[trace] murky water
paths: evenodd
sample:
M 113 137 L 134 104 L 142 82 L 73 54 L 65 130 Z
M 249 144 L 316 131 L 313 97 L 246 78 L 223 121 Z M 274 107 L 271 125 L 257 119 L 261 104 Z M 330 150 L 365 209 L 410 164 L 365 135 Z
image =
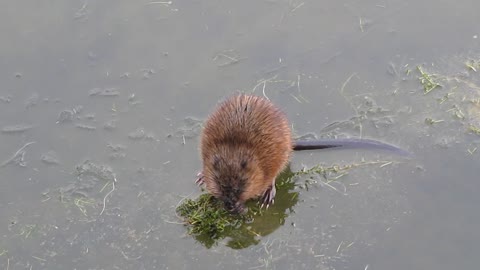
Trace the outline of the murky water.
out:
M 0 268 L 5 269 L 367 269 L 472 269 L 479 265 L 478 251 L 480 216 L 477 206 L 480 137 L 475 128 L 480 126 L 479 1 L 157 1 L 79 1 L 3 1 L 0 5 L 0 129 Z M 298 136 L 311 133 L 320 136 L 367 137 L 393 143 L 415 154 L 410 160 L 378 151 L 326 151 L 295 154 L 290 165 L 293 172 L 322 163 L 326 166 L 358 164 L 336 180 L 314 175 L 309 189 L 298 189 L 298 200 L 281 224 L 272 224 L 246 248 L 233 250 L 225 239 L 208 249 L 188 234 L 174 213 L 177 203 L 186 196 L 196 197 L 201 192 L 193 182 L 201 165 L 197 148 L 201 123 L 218 101 L 237 90 L 267 96 L 286 111 Z M 440 85 L 425 95 L 417 65 Z M 299 184 L 305 182 L 310 176 L 296 178 Z

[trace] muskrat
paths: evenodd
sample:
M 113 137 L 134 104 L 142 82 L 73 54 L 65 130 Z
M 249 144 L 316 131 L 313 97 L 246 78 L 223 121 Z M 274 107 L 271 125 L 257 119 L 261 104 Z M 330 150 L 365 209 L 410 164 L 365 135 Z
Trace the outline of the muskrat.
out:
M 285 167 L 293 150 L 307 150 L 331 148 L 360 147 L 371 147 L 397 151 L 404 154 L 404 151 L 394 146 L 373 140 L 359 139 L 345 139 L 309 140 L 293 141 L 291 131 L 287 119 L 284 113 L 270 101 L 261 97 L 241 94 L 232 96 L 221 103 L 205 122 L 201 137 L 200 149 L 203 167 L 196 182 L 200 185 L 205 184 L 207 191 L 222 201 L 227 210 L 238 213 L 244 211 L 246 201 L 261 197 L 262 206 L 273 204 L 276 191 L 275 186 L 276 177 Z

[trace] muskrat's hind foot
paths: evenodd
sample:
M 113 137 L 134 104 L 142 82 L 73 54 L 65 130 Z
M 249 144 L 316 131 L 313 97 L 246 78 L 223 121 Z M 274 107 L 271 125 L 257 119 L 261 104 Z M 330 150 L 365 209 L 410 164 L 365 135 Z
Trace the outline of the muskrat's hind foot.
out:
M 198 186 L 200 186 L 204 184 L 204 176 L 202 171 L 201 170 L 198 174 L 197 172 L 197 177 L 198 177 L 195 182 Z
M 276 192 L 275 184 L 273 183 L 264 193 L 261 200 L 262 202 L 261 207 L 262 209 L 265 204 L 267 210 L 269 206 L 274 203 L 274 199 Z

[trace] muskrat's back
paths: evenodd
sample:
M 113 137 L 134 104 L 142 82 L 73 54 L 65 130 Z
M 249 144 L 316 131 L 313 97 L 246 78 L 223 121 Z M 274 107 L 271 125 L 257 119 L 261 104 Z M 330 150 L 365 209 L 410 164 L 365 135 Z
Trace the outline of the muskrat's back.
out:
M 203 180 L 211 193 L 225 201 L 226 197 L 233 197 L 232 203 L 243 202 L 249 199 L 260 196 L 273 184 L 277 175 L 287 164 L 292 148 L 291 133 L 286 116 L 268 100 L 255 96 L 237 95 L 229 98 L 218 106 L 206 121 L 201 138 L 201 154 L 203 161 Z

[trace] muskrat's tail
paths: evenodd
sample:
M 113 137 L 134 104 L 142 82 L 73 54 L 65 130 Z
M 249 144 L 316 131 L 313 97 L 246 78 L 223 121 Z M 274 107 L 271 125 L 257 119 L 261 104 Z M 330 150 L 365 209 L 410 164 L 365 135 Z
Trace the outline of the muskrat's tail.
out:
M 298 140 L 294 142 L 293 149 L 294 151 L 311 150 L 326 149 L 333 148 L 346 149 L 351 148 L 379 149 L 391 151 L 397 154 L 407 156 L 411 156 L 411 153 L 392 145 L 375 140 L 365 139 L 346 138 L 344 139 L 329 139 L 307 140 Z

